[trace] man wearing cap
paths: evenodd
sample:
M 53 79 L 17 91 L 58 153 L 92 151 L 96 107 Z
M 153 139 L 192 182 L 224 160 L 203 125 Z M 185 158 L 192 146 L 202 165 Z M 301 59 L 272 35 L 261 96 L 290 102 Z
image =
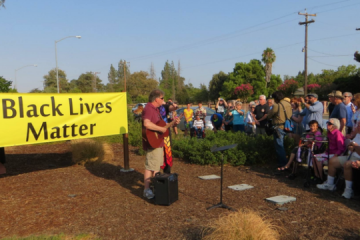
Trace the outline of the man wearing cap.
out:
M 347 112 L 345 104 L 343 102 L 344 97 L 343 96 L 341 91 L 336 91 L 334 94 L 334 96 L 335 106 L 333 111 L 329 118 L 337 118 L 340 122 L 340 127 L 339 131 L 343 133 L 344 136 L 346 136 L 346 132 L 345 129 L 347 117 Z
M 344 92 L 346 93 L 343 93 L 344 100 L 343 101 L 346 107 L 347 112 L 346 127 L 346 133 L 349 134 L 351 133 L 353 126 L 353 124 L 351 120 L 353 115 L 353 111 L 352 108 L 356 108 L 352 102 L 351 101 L 353 96 L 352 93 L 348 92 Z
M 322 123 L 323 107 L 322 103 L 318 101 L 318 95 L 314 93 L 309 93 L 310 94 L 307 94 L 308 99 L 309 99 L 307 104 L 304 99 L 305 98 L 300 98 L 301 101 L 305 106 L 307 110 L 300 113 L 300 116 L 305 116 L 307 113 L 308 115 L 306 119 L 306 130 L 308 130 L 310 129 L 308 123 L 313 120 L 315 120 L 321 125 Z
M 331 115 L 333 110 L 335 106 L 334 91 L 332 93 L 328 94 L 329 100 L 330 104 L 329 102 L 327 109 L 328 109 L 329 116 Z

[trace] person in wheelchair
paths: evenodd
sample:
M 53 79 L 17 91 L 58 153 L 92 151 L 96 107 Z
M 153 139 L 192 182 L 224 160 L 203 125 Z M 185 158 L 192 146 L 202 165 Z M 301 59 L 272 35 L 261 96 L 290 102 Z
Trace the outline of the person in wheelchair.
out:
M 338 119 L 334 118 L 330 118 L 327 124 L 328 149 L 324 151 L 325 152 L 319 154 L 315 154 L 314 158 L 313 159 L 314 171 L 315 177 L 316 177 L 321 180 L 323 180 L 323 164 L 327 165 L 330 158 L 342 155 L 344 152 L 346 148 L 345 147 L 345 138 L 341 132 L 339 131 L 340 127 L 340 122 Z
M 320 141 L 323 140 L 321 128 L 319 128 L 319 123 L 315 120 L 313 120 L 309 122 L 310 131 L 306 134 L 306 135 L 304 139 L 299 141 L 299 145 L 293 149 L 288 162 L 286 165 L 277 169 L 279 171 L 284 171 L 290 168 L 291 165 L 294 161 L 293 168 L 293 169 L 292 173 L 288 176 L 286 176 L 290 179 L 294 179 L 296 177 L 296 173 L 297 167 L 298 162 L 301 162 L 301 157 L 307 156 L 309 148 L 310 149 L 312 149 L 312 145 L 314 140 Z M 316 150 L 321 149 L 322 144 L 321 142 L 317 142 L 314 147 Z M 295 156 L 297 161 L 295 161 L 294 163 Z
M 348 145 L 349 155 L 347 156 L 336 156 L 332 157 L 329 161 L 328 172 L 328 176 L 327 181 L 322 184 L 317 184 L 317 188 L 325 190 L 335 190 L 336 186 L 334 183 L 337 168 L 344 168 L 345 186 L 342 196 L 349 200 L 353 195 L 352 182 L 352 175 L 353 173 L 352 168 L 358 168 L 358 164 L 360 159 L 360 155 L 354 151 L 356 146 L 360 146 L 360 124 L 355 128 L 356 135 L 352 142 Z
M 198 138 L 202 138 L 204 131 L 204 124 L 203 120 L 200 119 L 200 115 L 196 115 L 196 119 L 194 121 L 193 126 L 194 130 L 197 135 Z

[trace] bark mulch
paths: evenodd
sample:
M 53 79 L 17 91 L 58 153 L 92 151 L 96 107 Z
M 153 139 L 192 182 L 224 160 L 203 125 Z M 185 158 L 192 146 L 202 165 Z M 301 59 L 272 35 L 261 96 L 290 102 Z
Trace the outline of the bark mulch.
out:
M 152 200 L 146 200 L 142 197 L 143 183 L 144 157 L 136 155 L 136 149 L 131 148 L 130 165 L 135 171 L 121 174 L 119 170 L 123 164 L 123 155 L 122 144 L 113 144 L 114 159 L 95 166 L 79 166 L 72 163 L 69 142 L 60 144 L 31 145 L 6 148 L 8 173 L 0 177 L 0 238 L 13 236 L 48 235 L 63 233 L 67 235 L 76 235 L 82 233 L 93 234 L 103 239 L 201 239 L 203 229 L 212 220 L 229 213 L 229 210 L 221 209 L 205 210 L 209 207 L 219 202 L 220 180 L 200 180 L 197 176 L 211 174 L 220 174 L 220 167 L 192 165 L 176 159 L 172 171 L 179 174 L 179 200 L 170 206 L 162 206 L 154 205 Z M 224 179 L 223 202 L 230 207 L 237 209 L 252 209 L 264 215 L 278 226 L 284 229 L 281 233 L 282 239 L 360 239 L 360 205 L 358 200 L 341 199 L 341 190 L 335 193 L 319 190 L 314 187 L 303 188 L 304 180 L 300 177 L 292 182 L 283 176 L 274 176 L 273 171 L 274 167 L 268 166 L 238 167 L 224 166 Z M 288 210 L 280 211 L 278 206 L 263 200 L 276 195 L 288 195 L 296 197 L 298 201 L 282 205 Z M 245 183 L 255 186 L 247 191 L 233 191 L 226 186 Z

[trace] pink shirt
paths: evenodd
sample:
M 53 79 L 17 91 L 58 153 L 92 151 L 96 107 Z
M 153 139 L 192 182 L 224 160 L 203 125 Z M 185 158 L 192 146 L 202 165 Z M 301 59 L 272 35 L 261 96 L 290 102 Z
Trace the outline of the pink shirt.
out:
M 322 135 L 320 131 L 316 131 L 314 135 L 311 133 L 312 134 L 308 134 L 307 133 L 306 138 L 312 139 L 314 138 L 313 135 L 314 137 L 315 135 L 315 140 L 320 141 L 322 141 L 323 140 Z M 322 143 L 323 142 L 316 142 L 315 145 L 319 148 L 321 147 Z
M 333 132 L 328 131 L 327 135 L 329 142 L 329 153 L 332 154 L 340 155 L 344 153 L 345 149 L 345 142 L 344 144 L 345 138 L 341 132 L 337 129 L 336 129 L 332 131 Z
M 154 106 L 153 105 L 151 102 L 147 103 L 142 113 L 142 128 L 145 129 L 144 125 L 143 124 L 145 119 L 149 119 L 151 122 L 155 124 L 161 120 L 159 109 Z M 152 148 L 148 142 L 144 140 L 144 138 L 142 139 L 143 147 L 144 151 L 145 151 Z M 159 148 L 164 146 L 164 142 L 162 142 L 162 143 L 159 147 Z

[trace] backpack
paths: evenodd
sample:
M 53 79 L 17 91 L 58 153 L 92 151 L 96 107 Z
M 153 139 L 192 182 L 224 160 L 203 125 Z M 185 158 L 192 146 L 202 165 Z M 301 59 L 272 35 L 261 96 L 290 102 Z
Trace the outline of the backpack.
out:
M 278 104 L 281 104 L 284 110 L 285 118 L 286 119 L 284 125 L 284 131 L 288 133 L 293 133 L 294 131 L 294 125 L 291 119 L 287 117 L 286 111 L 282 103 L 281 102 Z

